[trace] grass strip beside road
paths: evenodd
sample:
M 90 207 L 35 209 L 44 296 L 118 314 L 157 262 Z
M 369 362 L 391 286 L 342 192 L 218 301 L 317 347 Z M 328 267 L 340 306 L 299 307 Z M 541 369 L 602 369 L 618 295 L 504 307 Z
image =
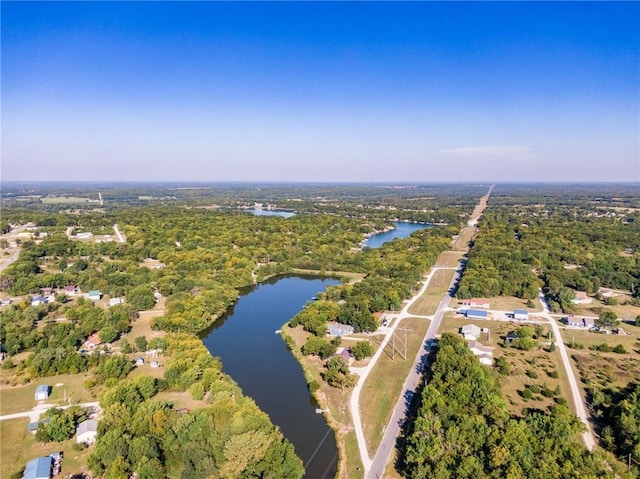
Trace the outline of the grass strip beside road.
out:
M 403 385 L 413 365 L 413 361 L 422 345 L 423 340 L 431 321 L 425 319 L 409 317 L 400 322 L 399 328 L 406 328 L 410 330 L 407 334 L 406 360 L 402 359 L 396 351 L 395 360 L 392 360 L 392 340 L 387 345 L 385 351 L 380 357 L 368 376 L 360 396 L 360 410 L 368 452 L 375 452 L 381 441 L 395 405 L 402 391 Z M 403 339 L 405 334 L 401 331 L 396 330 L 397 337 Z M 396 338 L 396 347 L 402 347 L 402 341 Z
M 424 294 L 417 299 L 411 306 L 408 313 L 419 316 L 429 316 L 435 314 L 437 307 L 447 292 L 452 279 L 455 273 L 454 269 L 443 269 L 435 271 Z

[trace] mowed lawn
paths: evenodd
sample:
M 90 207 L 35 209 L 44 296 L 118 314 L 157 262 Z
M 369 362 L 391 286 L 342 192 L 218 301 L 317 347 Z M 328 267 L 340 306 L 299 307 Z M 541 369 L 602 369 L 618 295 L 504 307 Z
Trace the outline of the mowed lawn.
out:
M 27 462 L 37 457 L 51 454 L 60 451 L 64 452 L 62 467 L 62 474 L 74 474 L 82 472 L 86 467 L 86 462 L 91 450 L 87 449 L 80 451 L 72 449 L 76 441 L 75 436 L 68 440 L 60 443 L 53 442 L 44 444 L 35 440 L 35 435 L 27 432 L 26 427 L 29 422 L 27 418 L 0 421 L 0 470 L 0 477 L 7 478 L 24 468 Z
M 395 359 L 392 359 L 392 340 L 387 345 L 385 351 L 380 357 L 370 373 L 362 389 L 360 397 L 360 410 L 368 451 L 370 455 L 374 454 L 382 438 L 386 426 L 397 401 L 402 392 L 402 387 L 415 358 L 422 346 L 424 337 L 431 321 L 425 319 L 409 317 L 405 319 L 399 324 L 399 328 L 406 328 L 410 330 L 407 334 L 407 356 L 405 361 L 396 351 Z M 403 350 L 402 341 L 396 339 L 396 346 Z M 404 333 L 396 329 L 396 333 L 400 338 L 404 338 Z
M 14 387 L 4 387 L 0 388 L 0 415 L 11 414 L 31 410 L 37 403 L 34 398 L 35 391 L 37 386 L 42 384 L 51 385 L 50 396 L 47 402 L 53 404 L 62 404 L 65 398 L 71 401 L 71 403 L 79 403 L 95 401 L 90 391 L 84 387 L 84 381 L 92 376 L 87 373 L 72 375 L 60 375 L 43 378 L 39 378 L 27 385 Z
M 435 272 L 432 277 L 426 290 L 413 304 L 409 309 L 410 314 L 418 316 L 428 316 L 434 314 L 438 305 L 442 300 L 448 289 L 455 272 L 453 269 L 443 269 Z

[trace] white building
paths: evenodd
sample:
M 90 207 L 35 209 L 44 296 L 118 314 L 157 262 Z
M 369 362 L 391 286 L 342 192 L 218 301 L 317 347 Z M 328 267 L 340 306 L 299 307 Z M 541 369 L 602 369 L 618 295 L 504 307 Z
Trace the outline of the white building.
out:
M 460 333 L 465 340 L 469 340 L 476 341 L 480 336 L 481 332 L 481 328 L 473 324 L 469 324 L 462 327 Z
M 91 420 L 86 420 L 79 424 L 76 431 L 76 435 L 77 443 L 81 444 L 82 443 L 89 445 L 94 442 L 97 434 L 97 421 L 90 419 Z

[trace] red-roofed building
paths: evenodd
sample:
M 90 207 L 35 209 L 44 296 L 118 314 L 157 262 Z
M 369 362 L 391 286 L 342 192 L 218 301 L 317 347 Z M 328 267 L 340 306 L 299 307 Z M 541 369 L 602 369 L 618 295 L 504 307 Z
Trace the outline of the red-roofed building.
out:
M 462 307 L 479 308 L 484 308 L 488 309 L 490 306 L 489 301 L 484 300 L 475 298 L 470 298 L 472 299 L 465 299 L 461 301 Z

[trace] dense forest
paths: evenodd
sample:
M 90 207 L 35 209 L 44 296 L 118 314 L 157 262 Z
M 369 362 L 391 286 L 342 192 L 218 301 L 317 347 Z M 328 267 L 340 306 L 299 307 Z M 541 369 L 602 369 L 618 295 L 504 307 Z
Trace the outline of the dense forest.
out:
M 476 478 L 545 479 L 587 477 L 629 478 L 633 475 L 617 469 L 602 452 L 590 453 L 579 441 L 577 435 L 584 427 L 565 405 L 556 404 L 547 411 L 526 410 L 524 417 L 510 416 L 492 370 L 481 365 L 462 339 L 450 334 L 444 334 L 441 339 L 435 357 L 426 374 L 426 383 L 420 395 L 417 416 L 409 426 L 400 466 L 404 476 L 412 478 Z
M 561 210 L 555 212 L 547 211 L 543 216 L 538 208 L 528 208 L 516 213 L 512 208 L 492 206 L 483 215 L 478 233 L 470 251 L 466 269 L 458 290 L 459 297 L 511 295 L 526 299 L 537 297 L 537 288 L 543 287 L 554 309 L 572 312 L 572 301 L 576 290 L 594 294 L 601 287 L 630 291 L 637 299 L 640 294 L 640 219 L 637 214 L 620 214 L 613 216 L 578 215 Z
M 43 205 L 9 209 L 6 224 L 34 223 L 37 229 L 21 245 L 21 256 L 0 276 L 0 289 L 12 296 L 24 297 L 0 311 L 0 339 L 9 356 L 3 367 L 23 379 L 66 373 L 90 372 L 92 379 L 85 383 L 99 398 L 104 411 L 97 443 L 88 461 L 93 473 L 122 478 L 134 472 L 140 477 L 299 477 L 304 470 L 292 447 L 257 408 L 222 371 L 218 360 L 210 356 L 196 335 L 234 304 L 241 287 L 293 269 L 356 272 L 365 278 L 358 283 L 333 286 L 305 311 L 311 316 L 324 307 L 323 323 L 315 326 L 316 340 L 323 342 L 328 319 L 350 324 L 358 331 L 374 330 L 378 324 L 372 312 L 398 308 L 449 242 L 468 212 L 455 205 L 455 224 L 416 232 L 410 238 L 393 241 L 378 249 L 359 248 L 365 234 L 391 226 L 381 214 L 365 219 L 349 214 L 298 214 L 290 218 L 256 216 L 241 212 L 169 203 L 76 211 Z M 159 348 L 169 357 L 161 379 L 144 376 L 129 379 L 132 363 L 129 357 L 100 347 L 91 353 L 81 353 L 78 348 L 94 333 L 106 344 L 118 345 L 121 353 Z M 140 312 L 152 308 L 160 296 L 165 301 L 164 314 L 154 320 L 153 327 L 168 334 L 162 338 L 136 338 L 135 344 L 118 338 L 129 331 Z M 162 392 L 186 392 L 203 406 L 190 411 L 180 410 L 155 397 Z M 349 370 L 330 359 L 324 377 L 330 384 L 343 387 Z M 67 285 L 76 285 L 81 291 L 100 290 L 103 300 L 96 302 L 59 292 Z M 127 241 L 78 241 L 76 234 L 89 231 L 98 238 L 109 238 L 116 222 Z M 57 291 L 55 301 L 33 307 L 29 301 L 46 287 Z M 44 439 L 59 438 L 57 422 L 39 436 Z M 365 342 L 355 350 L 364 357 L 373 353 Z M 125 303 L 107 307 L 110 298 L 123 298 Z M 24 360 L 12 362 L 17 353 L 29 353 Z

